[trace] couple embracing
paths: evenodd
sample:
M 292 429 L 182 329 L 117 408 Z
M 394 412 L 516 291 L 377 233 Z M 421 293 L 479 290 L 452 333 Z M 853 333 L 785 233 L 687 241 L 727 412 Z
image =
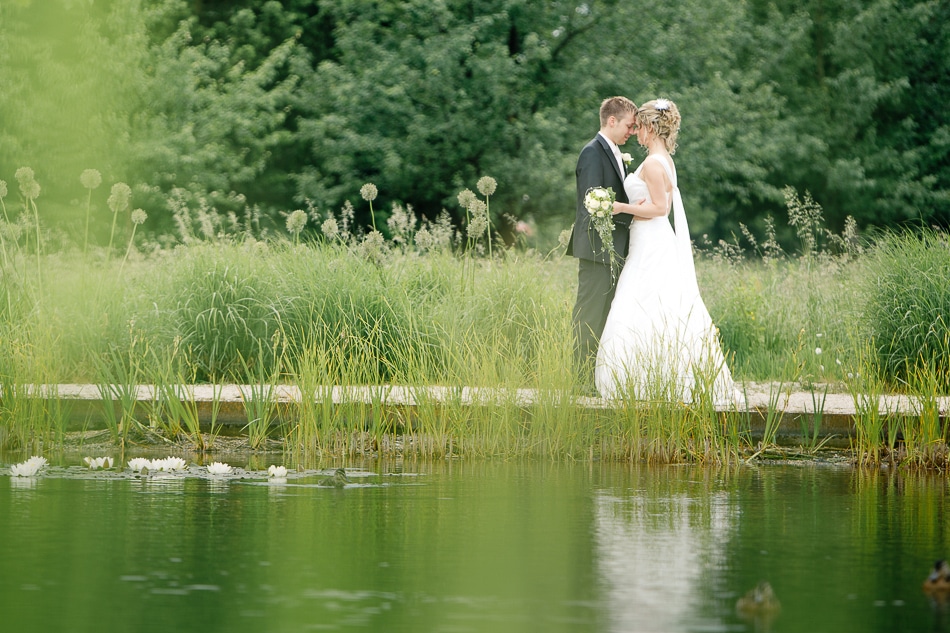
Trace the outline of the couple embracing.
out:
M 736 391 L 713 324 L 698 289 L 688 228 L 673 161 L 681 119 L 676 104 L 666 99 L 651 100 L 639 107 L 625 97 L 610 97 L 600 105 L 600 132 L 581 150 L 576 169 L 577 197 L 576 220 L 567 253 L 579 259 L 577 300 L 572 314 L 575 342 L 575 366 L 581 381 L 595 385 L 602 398 L 615 399 L 659 400 L 685 402 L 704 399 L 720 406 L 740 404 L 741 397 Z M 590 191 L 600 188 L 614 191 L 612 244 L 600 238 L 585 202 Z M 629 174 L 621 147 L 633 134 L 648 156 Z M 611 255 L 624 262 L 619 272 L 611 263 Z

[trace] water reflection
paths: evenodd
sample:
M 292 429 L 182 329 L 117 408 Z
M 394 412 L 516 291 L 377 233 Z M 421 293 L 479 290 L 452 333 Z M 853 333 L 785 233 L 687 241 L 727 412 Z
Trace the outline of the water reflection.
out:
M 722 491 L 709 490 L 702 482 L 695 486 L 680 472 L 670 475 L 659 470 L 635 469 L 629 485 L 622 490 L 600 490 L 595 497 L 595 538 L 599 575 L 603 584 L 610 615 L 611 631 L 683 630 L 686 623 L 694 621 L 713 580 L 709 571 L 725 567 L 726 552 L 722 549 L 733 529 L 738 509 L 734 496 Z M 715 622 L 707 622 L 713 629 Z
M 838 631 L 947 630 L 947 604 L 924 594 L 920 586 L 936 559 L 950 556 L 947 478 L 801 466 L 742 467 L 728 472 L 690 467 L 657 468 L 612 464 L 571 464 L 446 461 L 434 463 L 346 465 L 357 482 L 338 490 L 318 486 L 330 469 L 289 472 L 287 483 L 268 478 L 262 469 L 216 479 L 197 466 L 184 472 L 151 475 L 56 466 L 34 479 L 7 477 L 11 485 L 0 487 L 0 558 L 13 574 L 0 574 L 0 611 L 9 630 L 122 630 L 120 623 L 141 622 L 143 631 L 298 631 L 331 628 L 341 630 L 518 632 L 685 631 Z M 770 581 L 783 605 L 774 619 L 740 616 L 735 601 L 760 580 Z M 111 619 L 100 619 L 106 595 Z
M 9 480 L 11 489 L 22 491 L 35 489 L 38 484 L 38 479 L 34 477 L 10 477 Z

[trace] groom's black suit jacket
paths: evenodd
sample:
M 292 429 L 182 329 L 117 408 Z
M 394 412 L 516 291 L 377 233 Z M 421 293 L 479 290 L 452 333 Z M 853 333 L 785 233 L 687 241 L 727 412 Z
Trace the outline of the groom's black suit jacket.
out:
M 584 199 L 588 190 L 593 187 L 611 187 L 615 193 L 617 201 L 628 202 L 623 185 L 624 177 L 607 141 L 601 134 L 597 134 L 583 149 L 579 156 L 576 168 L 576 217 L 572 235 L 567 247 L 567 254 L 579 258 L 607 264 L 607 253 L 597 233 L 591 225 L 591 218 L 584 204 Z M 622 258 L 627 256 L 629 236 L 629 225 L 633 217 L 628 214 L 619 214 L 614 216 L 613 247 Z

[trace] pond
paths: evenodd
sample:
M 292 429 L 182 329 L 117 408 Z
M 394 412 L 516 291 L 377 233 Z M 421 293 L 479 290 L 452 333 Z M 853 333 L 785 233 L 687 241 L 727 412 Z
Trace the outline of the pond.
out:
M 948 630 L 948 605 L 925 594 L 920 587 L 935 559 L 950 555 L 947 476 L 860 471 L 838 464 L 816 462 L 717 469 L 699 467 L 531 461 L 366 462 L 346 465 L 351 482 L 341 489 L 319 485 L 327 471 L 290 472 L 285 482 L 268 480 L 266 470 L 237 469 L 231 476 L 211 476 L 193 463 L 186 472 L 142 476 L 122 468 L 94 472 L 64 457 L 31 478 L 8 476 L 10 459 L 0 469 L 0 607 L 5 631 L 175 632 L 426 631 L 438 632 L 845 631 Z M 769 581 L 782 605 L 776 614 L 749 615 L 736 611 L 736 600 L 762 580 Z

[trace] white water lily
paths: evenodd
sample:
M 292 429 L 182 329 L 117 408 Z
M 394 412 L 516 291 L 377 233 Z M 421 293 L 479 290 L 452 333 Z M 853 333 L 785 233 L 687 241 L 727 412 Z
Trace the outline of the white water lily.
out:
M 270 477 L 281 478 L 285 478 L 287 474 L 287 469 L 283 466 L 271 465 L 268 469 L 268 473 Z
M 111 469 L 113 465 L 113 461 L 112 457 L 85 457 L 83 461 L 86 463 L 89 468 L 93 470 L 102 469 Z
M 48 463 L 45 458 L 37 456 L 32 456 L 27 460 L 11 467 L 11 475 L 19 477 L 31 477 L 35 475 Z
M 128 465 L 129 469 L 139 472 L 143 470 L 147 470 L 152 469 L 152 464 L 150 460 L 143 458 L 134 458 L 128 461 Z
M 214 462 L 207 466 L 208 472 L 213 475 L 217 475 L 230 474 L 232 471 L 232 467 L 225 463 L 218 462 Z
M 179 457 L 168 457 L 162 460 L 157 460 L 161 465 L 159 470 L 168 471 L 175 471 L 186 470 L 187 464 L 185 460 Z M 153 466 L 157 463 L 153 461 Z

